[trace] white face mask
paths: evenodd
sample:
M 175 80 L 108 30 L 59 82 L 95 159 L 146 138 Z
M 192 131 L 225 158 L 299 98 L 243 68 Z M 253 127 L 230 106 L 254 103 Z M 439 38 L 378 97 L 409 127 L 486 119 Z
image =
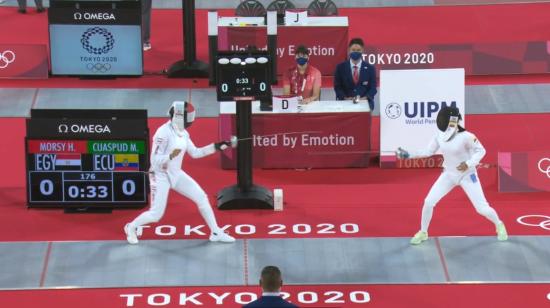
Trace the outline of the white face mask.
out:
M 185 123 L 183 115 L 174 115 L 174 117 L 172 119 L 172 124 L 175 130 L 179 132 L 183 132 L 185 128 L 184 122 Z

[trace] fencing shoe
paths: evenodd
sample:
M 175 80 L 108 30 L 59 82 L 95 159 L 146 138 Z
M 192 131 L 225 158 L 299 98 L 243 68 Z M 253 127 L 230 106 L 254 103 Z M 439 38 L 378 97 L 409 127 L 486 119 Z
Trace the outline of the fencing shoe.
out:
M 508 236 L 506 228 L 503 222 L 502 221 L 497 224 L 496 229 L 497 235 L 497 239 L 500 241 L 506 241 L 508 238 Z
M 136 228 L 134 227 L 129 223 L 125 225 L 124 230 L 127 237 L 127 240 L 129 244 L 137 244 L 138 242 L 137 234 L 136 232 Z
M 212 232 L 209 238 L 210 241 L 212 242 L 216 242 L 231 243 L 235 242 L 235 238 L 226 233 L 222 230 L 217 230 L 219 231 Z
M 415 245 L 421 244 L 422 242 L 427 240 L 428 238 L 428 234 L 427 232 L 419 231 L 411 238 L 410 243 L 410 244 Z

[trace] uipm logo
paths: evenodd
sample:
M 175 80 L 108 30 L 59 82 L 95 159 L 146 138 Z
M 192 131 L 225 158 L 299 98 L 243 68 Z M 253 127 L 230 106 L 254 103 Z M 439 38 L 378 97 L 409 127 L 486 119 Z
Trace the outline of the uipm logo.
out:
M 448 106 L 446 101 L 439 102 L 433 101 L 423 102 L 425 101 L 417 101 L 413 102 L 404 102 L 404 113 L 407 118 L 431 118 L 438 113 L 440 109 L 444 106 Z M 456 101 L 451 101 L 450 106 L 456 107 Z
M 385 109 L 385 112 L 388 118 L 392 119 L 396 119 L 400 117 L 402 113 L 402 109 L 400 105 L 398 103 L 394 102 L 393 102 L 389 104 L 388 104 Z

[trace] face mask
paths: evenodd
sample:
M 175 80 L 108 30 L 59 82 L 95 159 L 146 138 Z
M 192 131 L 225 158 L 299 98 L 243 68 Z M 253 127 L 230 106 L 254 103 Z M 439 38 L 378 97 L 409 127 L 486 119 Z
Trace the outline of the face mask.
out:
M 300 58 L 296 58 L 296 60 L 297 64 L 301 66 L 305 65 L 308 61 L 308 58 L 298 57 Z
M 185 127 L 184 118 L 182 115 L 175 115 L 172 120 L 172 123 L 174 127 L 177 131 L 181 132 L 183 131 Z
M 350 57 L 351 59 L 356 61 L 360 59 L 361 59 L 362 55 L 362 52 L 359 52 L 355 51 L 350 53 Z

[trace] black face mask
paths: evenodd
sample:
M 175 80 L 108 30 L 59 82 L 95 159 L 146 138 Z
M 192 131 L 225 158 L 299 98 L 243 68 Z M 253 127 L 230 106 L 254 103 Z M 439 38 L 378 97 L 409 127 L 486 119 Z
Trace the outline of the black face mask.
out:
M 461 120 L 461 116 L 458 108 L 451 106 L 443 106 L 439 112 L 436 120 L 437 126 L 440 131 L 445 132 L 449 126 L 449 122 L 451 117 L 457 117 Z

